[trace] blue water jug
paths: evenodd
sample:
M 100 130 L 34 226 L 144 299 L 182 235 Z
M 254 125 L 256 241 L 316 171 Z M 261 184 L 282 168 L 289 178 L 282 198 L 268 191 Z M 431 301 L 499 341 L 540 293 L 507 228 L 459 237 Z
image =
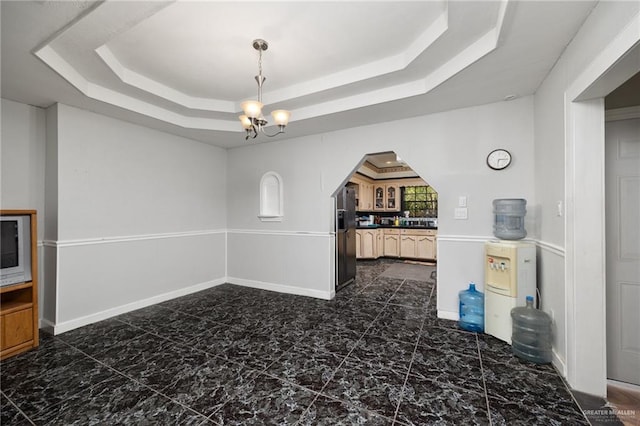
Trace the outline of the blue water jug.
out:
M 474 282 L 471 282 L 468 289 L 459 292 L 459 326 L 464 330 L 475 332 L 484 332 L 484 297 L 483 293 L 476 290 Z

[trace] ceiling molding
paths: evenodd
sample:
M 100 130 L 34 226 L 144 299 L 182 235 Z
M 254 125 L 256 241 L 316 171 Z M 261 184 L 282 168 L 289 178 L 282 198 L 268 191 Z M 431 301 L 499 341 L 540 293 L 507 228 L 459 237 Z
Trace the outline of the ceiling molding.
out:
M 239 101 L 231 101 L 194 97 L 126 68 L 107 46 L 108 41 L 112 38 L 171 4 L 167 2 L 138 7 L 135 14 L 124 23 L 120 22 L 123 13 L 117 2 L 105 2 L 79 18 L 53 37 L 34 54 L 87 97 L 107 103 L 185 128 L 201 130 L 228 131 L 242 132 L 235 115 L 240 112 Z M 372 90 L 365 89 L 359 93 L 292 109 L 291 122 L 308 119 L 403 99 L 427 93 L 497 48 L 509 0 L 502 0 L 494 26 L 436 69 L 417 79 Z M 449 27 L 449 8 L 445 7 L 444 11 L 404 50 L 392 56 L 306 82 L 292 85 L 276 91 L 264 93 L 264 104 L 280 102 L 338 88 L 404 70 L 446 33 Z M 81 28 L 93 25 L 101 19 L 106 19 L 107 23 L 92 33 L 91 43 L 100 43 L 94 51 L 106 66 L 121 83 L 161 98 L 192 111 L 196 110 L 231 115 L 229 119 L 223 118 L 195 117 L 147 100 L 140 99 L 117 88 L 109 88 L 86 77 L 79 68 L 70 63 L 56 47 Z M 73 42 L 83 44 L 76 37 Z
M 326 2 L 237 2 L 149 1 L 135 2 L 80 0 L 71 2 L 29 0 L 2 2 L 2 98 L 44 108 L 58 102 L 208 144 L 228 148 L 313 135 L 422 116 L 457 109 L 501 102 L 509 95 L 532 96 L 597 5 L 597 0 L 570 2 L 540 2 L 485 0 L 474 2 L 447 0 L 394 2 L 390 0 L 366 3 L 348 0 L 337 6 Z M 255 97 L 256 53 L 250 41 L 258 36 L 271 42 L 264 62 L 267 79 L 263 96 L 266 111 L 283 108 L 293 113 L 291 124 L 279 138 L 246 141 L 237 120 L 239 101 Z M 623 23 L 622 38 L 637 20 L 635 8 L 620 3 L 620 8 L 631 11 Z M 630 102 L 616 107 L 636 105 Z M 249 6 L 254 13 L 244 13 Z
M 210 111 L 215 111 L 229 113 L 237 113 L 240 109 L 239 104 L 236 102 L 207 98 L 194 97 L 169 87 L 123 66 L 110 49 L 104 45 L 95 50 L 97 54 L 121 81 L 126 84 L 172 102 L 178 105 L 191 109 Z

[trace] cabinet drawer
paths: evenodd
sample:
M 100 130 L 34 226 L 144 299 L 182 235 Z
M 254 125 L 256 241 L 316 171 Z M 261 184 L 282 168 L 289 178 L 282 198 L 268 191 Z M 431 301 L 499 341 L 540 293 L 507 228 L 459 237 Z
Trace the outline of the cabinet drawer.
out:
M 26 309 L 17 311 L 2 315 L 0 322 L 0 329 L 2 332 L 0 350 L 4 350 L 33 340 L 33 308 L 28 308 Z
M 428 236 L 434 236 L 438 233 L 437 232 L 436 230 L 426 229 L 402 229 L 401 232 L 402 235 L 407 235 Z
M 385 228 L 383 228 L 383 234 L 388 235 L 399 235 L 400 231 L 399 229 Z

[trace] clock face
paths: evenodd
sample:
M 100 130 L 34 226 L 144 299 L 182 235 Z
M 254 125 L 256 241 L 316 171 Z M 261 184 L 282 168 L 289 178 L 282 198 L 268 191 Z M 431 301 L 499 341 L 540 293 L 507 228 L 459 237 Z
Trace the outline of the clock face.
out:
M 506 168 L 511 162 L 511 154 L 507 150 L 503 149 L 496 149 L 490 153 L 487 157 L 487 165 L 492 169 L 497 170 L 501 170 Z

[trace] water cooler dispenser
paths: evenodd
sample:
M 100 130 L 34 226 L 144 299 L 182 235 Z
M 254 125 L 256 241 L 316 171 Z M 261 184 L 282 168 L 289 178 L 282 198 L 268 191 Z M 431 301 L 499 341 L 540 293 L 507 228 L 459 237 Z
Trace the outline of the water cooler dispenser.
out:
M 514 241 L 490 241 L 485 244 L 485 333 L 492 335 L 510 344 L 512 331 L 511 309 L 517 306 L 525 306 L 527 296 L 536 297 L 536 251 L 535 244 L 526 242 Z

